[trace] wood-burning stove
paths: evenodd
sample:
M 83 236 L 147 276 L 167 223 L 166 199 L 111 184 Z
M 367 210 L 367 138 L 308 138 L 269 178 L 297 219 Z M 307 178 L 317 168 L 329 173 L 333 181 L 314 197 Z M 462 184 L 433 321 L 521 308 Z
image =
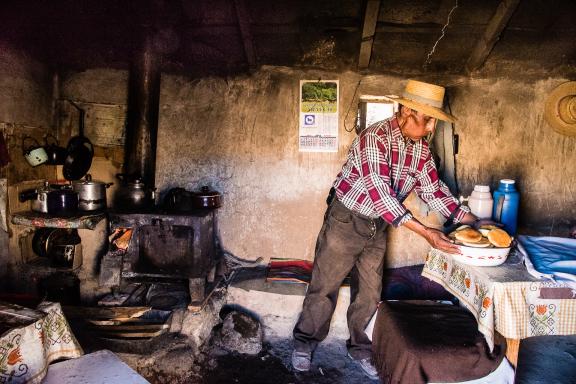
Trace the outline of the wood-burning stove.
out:
M 133 232 L 132 237 L 126 252 L 122 254 L 122 261 L 115 264 L 121 270 L 113 274 L 109 271 L 102 270 L 100 274 L 118 276 L 122 282 L 145 282 L 170 281 L 187 279 L 189 284 L 191 303 L 203 302 L 207 283 L 213 282 L 219 260 L 216 248 L 215 233 L 215 210 L 199 210 L 185 214 L 143 213 L 130 214 L 116 213 L 110 213 L 110 224 L 112 229 L 121 228 L 132 228 Z M 102 268 L 111 268 L 111 263 L 102 263 Z M 107 254 L 108 258 L 117 256 Z

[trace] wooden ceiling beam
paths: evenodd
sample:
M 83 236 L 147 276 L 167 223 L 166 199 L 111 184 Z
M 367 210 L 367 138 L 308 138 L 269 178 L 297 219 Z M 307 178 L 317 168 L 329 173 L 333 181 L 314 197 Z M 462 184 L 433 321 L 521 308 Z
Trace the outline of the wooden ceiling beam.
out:
M 255 69 L 257 65 L 256 55 L 255 52 L 249 16 L 244 0 L 234 0 L 235 7 L 243 43 L 245 53 L 249 68 L 251 71 Z
M 358 64 L 358 69 L 364 69 L 368 68 L 370 61 L 374 39 L 375 32 L 380 8 L 380 0 L 367 0 L 362 35 Z
M 510 19 L 519 4 L 520 0 L 502 0 L 498 6 L 494 15 L 489 22 L 483 35 L 476 45 L 466 64 L 466 70 L 469 74 L 483 65 Z

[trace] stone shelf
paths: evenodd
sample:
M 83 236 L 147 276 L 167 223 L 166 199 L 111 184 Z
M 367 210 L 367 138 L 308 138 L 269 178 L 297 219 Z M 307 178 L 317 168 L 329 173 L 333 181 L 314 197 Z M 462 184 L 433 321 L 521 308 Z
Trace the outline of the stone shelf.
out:
M 11 223 L 17 225 L 21 225 L 39 227 L 59 228 L 80 229 L 88 229 L 93 230 L 97 225 L 101 221 L 106 217 L 106 213 L 102 212 L 90 214 L 84 214 L 65 217 L 56 217 L 51 215 L 30 211 L 11 214 Z

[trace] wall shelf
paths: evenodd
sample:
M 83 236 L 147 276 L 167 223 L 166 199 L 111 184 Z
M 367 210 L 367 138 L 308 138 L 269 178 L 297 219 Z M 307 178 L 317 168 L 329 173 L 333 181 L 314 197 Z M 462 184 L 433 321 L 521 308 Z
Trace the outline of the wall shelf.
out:
M 64 217 L 56 217 L 51 215 L 30 211 L 11 214 L 11 223 L 17 225 L 21 225 L 37 227 L 62 228 L 77 229 L 88 229 L 93 230 L 97 225 L 101 221 L 106 217 L 106 213 L 102 212 L 94 214 L 87 214 Z

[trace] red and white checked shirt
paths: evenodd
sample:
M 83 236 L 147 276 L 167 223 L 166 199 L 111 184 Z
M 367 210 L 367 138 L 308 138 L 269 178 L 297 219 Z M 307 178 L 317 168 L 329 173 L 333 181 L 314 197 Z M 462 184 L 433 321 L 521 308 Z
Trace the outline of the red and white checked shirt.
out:
M 356 212 L 372 218 L 382 217 L 386 222 L 395 226 L 399 226 L 410 220 L 414 216 L 401 204 L 412 190 L 434 210 L 438 211 L 445 217 L 453 217 L 454 222 L 460 222 L 469 209 L 460 205 L 444 183 L 439 179 L 437 170 L 427 143 L 424 139 L 414 142 L 403 137 L 397 119 L 393 117 L 376 123 L 367 128 L 356 137 L 349 151 L 347 160 L 334 183 L 337 198 L 348 208 Z

